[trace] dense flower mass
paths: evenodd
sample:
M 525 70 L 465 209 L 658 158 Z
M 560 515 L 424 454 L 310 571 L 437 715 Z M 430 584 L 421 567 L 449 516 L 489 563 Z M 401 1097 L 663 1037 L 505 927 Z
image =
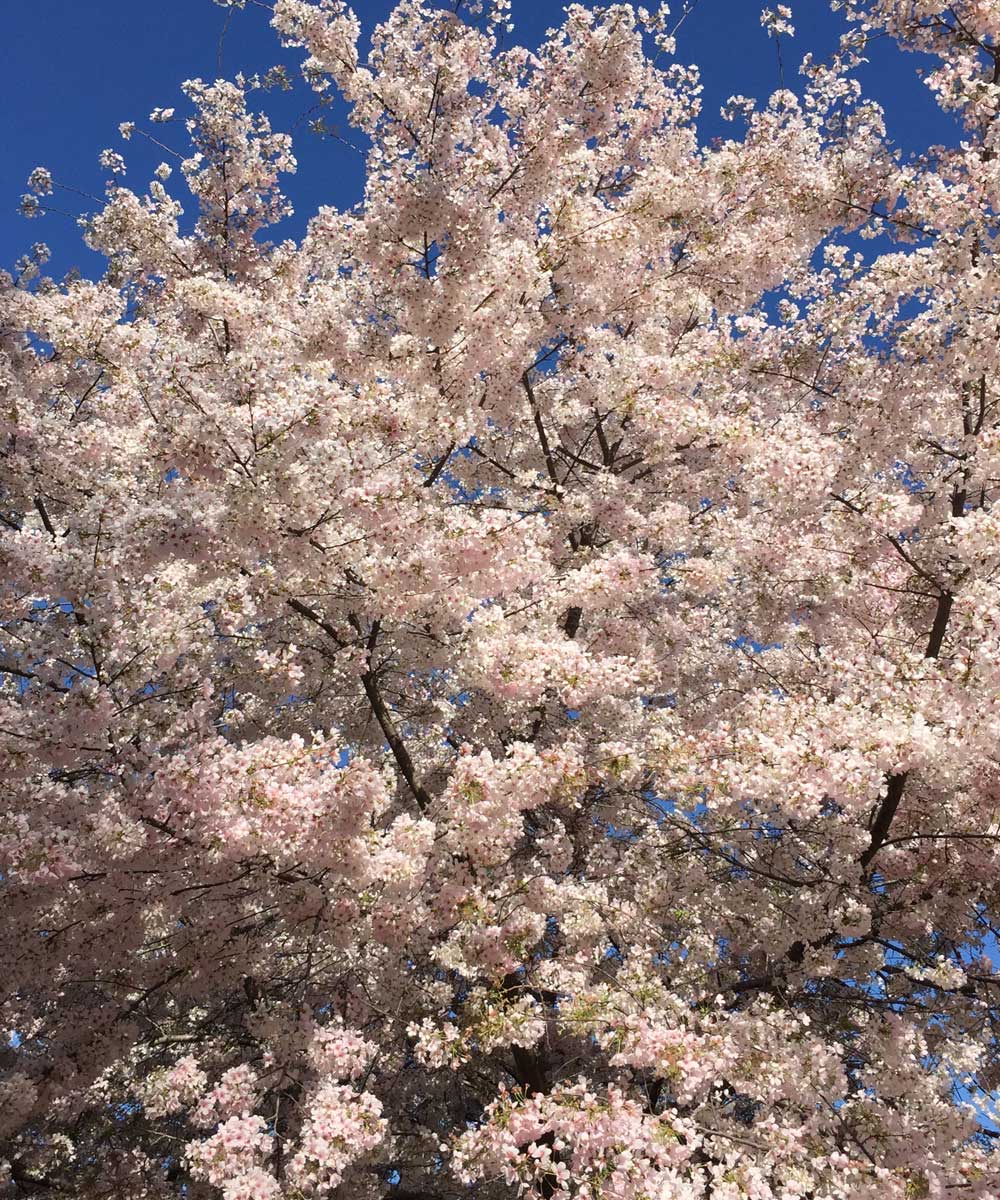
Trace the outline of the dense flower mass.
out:
M 276 0 L 272 23 L 318 93 L 344 97 L 368 159 L 363 204 L 317 212 L 300 244 L 266 238 L 289 209 L 279 181 L 295 167 L 290 140 L 248 104 L 248 82 L 188 81 L 183 104 L 151 113 L 157 144 L 186 130 L 191 149 L 136 192 L 119 151 L 101 153 L 108 194 L 85 237 L 109 262 L 103 280 L 43 278 L 44 244 L 0 282 L 0 870 L 3 1051 L 0 1055 L 0 1186 L 4 1195 L 147 1200 L 504 1200 L 988 1200 L 1000 1194 L 992 1105 L 1000 1078 L 1000 509 L 1000 4 L 993 0 L 842 0 L 848 33 L 831 62 L 805 58 L 798 82 L 762 104 L 731 98 L 732 138 L 698 142 L 698 73 L 676 62 L 666 12 L 574 6 L 534 52 L 509 44 L 507 4 L 465 12 L 404 0 L 362 50 L 357 17 L 338 0 Z M 953 147 L 902 157 L 854 77 L 869 39 L 923 53 L 929 87 L 961 126 Z M 40 216 L 59 181 L 37 167 L 22 208 Z M 788 60 L 793 12 L 779 4 L 762 17 Z M 126 143 L 155 136 L 126 121 Z

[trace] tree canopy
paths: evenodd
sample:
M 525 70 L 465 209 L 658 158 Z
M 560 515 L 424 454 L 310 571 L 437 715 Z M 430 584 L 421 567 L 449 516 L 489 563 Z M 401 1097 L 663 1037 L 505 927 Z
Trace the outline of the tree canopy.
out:
M 270 20 L 319 95 L 342 95 L 367 155 L 364 201 L 349 211 L 320 208 L 300 242 L 277 239 L 292 142 L 269 125 L 259 80 L 188 81 L 183 105 L 121 135 L 190 145 L 138 192 L 122 185 L 123 153 L 105 151 L 108 193 L 83 235 L 108 261 L 101 280 L 45 278 L 43 246 L 0 280 L 0 883 L 1 1185 L 12 1196 L 291 1200 L 907 1200 L 1000 1196 L 991 1108 L 1000 1076 L 1000 956 L 995 939 L 1000 879 L 1000 411 L 1000 2 L 992 0 L 843 0 L 850 31 L 831 60 L 811 59 L 764 105 L 733 97 L 731 138 L 698 141 L 698 72 L 676 60 L 667 10 L 575 5 L 535 51 L 499 42 L 507 5 L 450 9 L 404 0 L 361 51 L 357 18 L 337 0 L 276 0 Z M 888 37 L 929 65 L 925 81 L 962 131 L 955 145 L 903 156 L 855 78 L 868 44 Z M 781 5 L 762 17 L 789 60 L 793 15 Z M 22 209 L 35 215 L 58 184 L 39 166 Z

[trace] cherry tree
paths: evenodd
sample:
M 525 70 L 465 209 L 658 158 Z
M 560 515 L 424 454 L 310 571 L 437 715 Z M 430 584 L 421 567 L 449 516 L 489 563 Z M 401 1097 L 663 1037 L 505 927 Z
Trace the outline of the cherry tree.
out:
M 476 14 L 404 0 L 361 51 L 358 19 L 337 0 L 276 0 L 271 21 L 319 95 L 343 98 L 368 156 L 363 202 L 349 212 L 320 208 L 300 243 L 267 239 L 288 208 L 278 181 L 295 167 L 290 141 L 261 115 L 254 81 L 188 81 L 183 102 L 122 135 L 191 147 L 139 192 L 121 185 L 128 145 L 100 158 L 112 181 L 84 236 L 108 261 L 102 280 L 43 278 L 43 246 L 0 283 L 0 355 L 2 1024 L 3 1194 L 84 1198 L 685 1200 L 997 1197 L 991 1102 L 1000 1073 L 997 919 L 1000 878 L 1000 519 L 1000 285 L 1000 2 L 989 0 L 847 0 L 841 49 L 760 105 L 734 96 L 730 139 L 698 142 L 699 75 L 676 60 L 667 12 L 573 6 L 539 49 L 510 48 L 504 4 Z M 855 76 L 871 38 L 923 53 L 927 83 L 958 124 L 955 146 L 902 157 Z M 783 5 L 762 18 L 788 60 L 794 15 Z M 39 167 L 22 208 L 40 214 L 57 183 Z

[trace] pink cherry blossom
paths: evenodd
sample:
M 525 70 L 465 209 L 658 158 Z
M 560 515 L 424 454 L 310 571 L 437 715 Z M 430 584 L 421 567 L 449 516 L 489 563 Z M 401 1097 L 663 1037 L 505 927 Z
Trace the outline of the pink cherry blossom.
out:
M 766 8 L 760 38 L 778 38 L 788 79 L 769 99 L 729 98 L 725 139 L 699 140 L 699 72 L 675 56 L 684 31 L 667 11 L 573 4 L 537 47 L 511 46 L 509 5 L 401 2 L 363 45 L 359 18 L 340 0 L 278 0 L 270 16 L 277 38 L 302 56 L 307 105 L 339 99 L 365 158 L 364 196 L 349 212 L 321 206 L 301 240 L 282 240 L 293 142 L 260 109 L 261 80 L 189 80 L 169 105 L 119 127 L 127 148 L 190 144 L 143 186 L 133 159 L 106 149 L 107 195 L 83 235 L 108 266 L 101 279 L 47 279 L 41 241 L 0 282 L 0 697 L 3 1046 L 0 1050 L 0 1186 L 7 1195 L 154 1200 L 454 1200 L 905 1200 L 998 1197 L 1000 773 L 1000 358 L 998 280 L 1000 4 L 995 0 L 840 0 L 845 33 L 834 55 L 790 71 L 792 11 Z M 926 86 L 957 127 L 952 144 L 903 155 L 861 81 L 874 43 L 924 64 Z M 46 221 L 60 172 L 35 168 L 21 210 Z

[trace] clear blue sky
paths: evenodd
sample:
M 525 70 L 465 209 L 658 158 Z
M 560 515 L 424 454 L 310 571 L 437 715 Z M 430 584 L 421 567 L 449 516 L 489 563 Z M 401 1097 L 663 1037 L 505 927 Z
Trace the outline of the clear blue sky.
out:
M 33 0 L 28 4 L 9 1 L 4 6 L 0 77 L 6 134 L 0 160 L 0 267 L 7 268 L 35 241 L 44 240 L 54 252 L 48 270 L 57 277 L 74 264 L 90 277 L 100 272 L 101 262 L 84 248 L 72 220 L 51 214 L 29 222 L 15 212 L 29 172 L 37 165 L 49 167 L 58 181 L 100 194 L 104 177 L 96 157 L 106 146 L 125 152 L 131 168 L 124 181 L 141 192 L 162 154 L 152 157 L 134 141 L 124 146 L 117 133 L 118 122 L 131 119 L 144 124 L 154 106 L 186 108 L 177 85 L 189 77 L 216 78 L 220 38 L 228 13 L 210 0 Z M 678 34 L 678 59 L 700 64 L 705 88 L 702 128 L 704 139 L 731 131 L 718 117 L 719 106 L 732 93 L 764 98 L 779 85 L 775 48 L 758 23 L 763 0 L 699 0 Z M 360 197 L 362 158 L 335 142 L 321 140 L 307 130 L 302 119 L 311 99 L 302 87 L 292 96 L 263 97 L 278 128 L 293 132 L 301 170 L 287 184 L 297 212 L 280 230 L 286 237 L 300 234 L 309 215 L 323 202 L 347 208 Z M 862 76 L 868 93 L 885 105 L 893 138 L 907 150 L 956 139 L 956 130 L 938 111 L 915 75 L 919 60 L 883 44 Z M 222 74 L 261 71 L 278 62 L 297 64 L 298 53 L 282 51 L 260 7 L 234 12 L 222 48 Z M 786 84 L 798 88 L 797 63 L 806 48 L 825 55 L 844 26 L 824 0 L 792 0 L 798 36 L 783 48 Z M 556 0 L 513 0 L 514 39 L 535 47 L 548 27 L 559 23 L 563 5 Z M 365 45 L 372 27 L 392 9 L 391 0 L 362 0 L 354 7 L 363 21 Z M 62 193 L 52 201 L 78 212 L 94 203 Z M 183 150 L 183 130 L 177 125 L 163 129 L 166 141 Z M 674 0 L 674 16 L 681 12 L 683 0 Z

